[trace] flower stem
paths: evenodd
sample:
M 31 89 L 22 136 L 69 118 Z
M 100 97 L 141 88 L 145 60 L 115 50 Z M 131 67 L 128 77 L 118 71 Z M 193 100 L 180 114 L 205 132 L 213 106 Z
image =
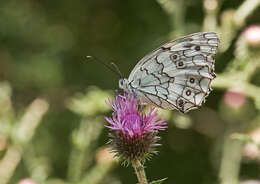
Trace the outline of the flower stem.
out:
M 132 161 L 132 166 L 134 167 L 139 183 L 140 184 L 148 184 L 148 183 L 145 172 L 144 167 L 140 161 L 138 160 L 134 160 L 136 161 Z
M 235 132 L 234 128 L 230 127 L 227 129 L 229 129 L 224 138 L 223 150 L 219 174 L 220 184 L 235 184 L 239 183 L 239 179 L 240 165 L 242 157 L 243 142 L 241 141 L 235 140 L 231 138 L 231 135 Z

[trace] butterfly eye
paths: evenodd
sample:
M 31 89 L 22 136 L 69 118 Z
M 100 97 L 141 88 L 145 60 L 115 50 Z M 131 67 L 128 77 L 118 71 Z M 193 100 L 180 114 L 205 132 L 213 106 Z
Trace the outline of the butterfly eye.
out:
M 119 82 L 119 86 L 122 87 L 123 87 L 124 82 L 123 79 L 120 79 Z

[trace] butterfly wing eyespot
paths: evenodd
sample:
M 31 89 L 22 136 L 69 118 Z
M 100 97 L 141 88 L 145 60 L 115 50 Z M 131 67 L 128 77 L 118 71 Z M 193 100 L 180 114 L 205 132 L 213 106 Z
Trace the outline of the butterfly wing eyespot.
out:
M 200 46 L 198 45 L 196 45 L 195 48 L 196 51 L 200 51 Z
M 192 84 L 196 83 L 195 82 L 195 78 L 191 77 L 189 79 L 189 83 Z
M 183 108 L 184 104 L 184 100 L 181 98 L 180 97 L 177 101 L 177 105 L 179 108 Z
M 135 91 L 138 98 L 143 102 L 165 109 L 177 109 L 182 112 L 187 112 L 192 109 L 194 109 L 202 105 L 211 90 L 211 81 L 215 78 L 214 67 L 215 62 L 213 56 L 216 54 L 219 41 L 217 34 L 212 32 L 199 32 L 168 42 L 150 53 L 140 60 L 134 68 L 129 76 L 128 81 L 132 81 L 130 86 L 135 89 L 130 91 Z
M 185 92 L 186 96 L 190 96 L 192 92 L 190 91 L 192 90 L 188 90 Z
M 171 60 L 174 62 L 175 62 L 179 59 L 179 55 L 176 53 L 174 53 L 170 55 Z
M 186 67 L 185 63 L 181 60 L 179 61 L 178 61 L 174 64 L 176 64 L 176 68 L 178 69 L 182 69 Z

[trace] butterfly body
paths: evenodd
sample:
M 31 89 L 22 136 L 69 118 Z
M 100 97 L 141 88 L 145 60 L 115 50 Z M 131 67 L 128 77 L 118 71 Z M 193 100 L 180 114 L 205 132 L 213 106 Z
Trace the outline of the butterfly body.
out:
M 144 57 L 139 61 L 130 74 L 128 79 L 119 79 L 119 87 L 134 95 L 138 99 L 141 104 L 150 104 L 165 109 L 177 109 L 182 112 L 187 112 L 192 109 L 199 107 L 205 100 L 205 99 L 209 94 L 211 90 L 210 86 L 211 82 L 215 77 L 214 68 L 214 60 L 212 56 L 216 54 L 219 41 L 216 33 L 210 32 L 198 32 L 179 39 L 168 42 Z

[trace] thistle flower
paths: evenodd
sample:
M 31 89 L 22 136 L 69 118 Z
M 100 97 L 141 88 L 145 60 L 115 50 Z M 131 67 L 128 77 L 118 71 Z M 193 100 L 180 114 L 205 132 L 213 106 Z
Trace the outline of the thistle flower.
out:
M 157 120 L 158 113 L 151 108 L 147 114 L 144 112 L 138 110 L 138 103 L 136 99 L 131 95 L 125 92 L 124 95 L 117 94 L 115 99 L 112 102 L 108 97 L 108 103 L 112 108 L 113 112 L 112 117 L 107 117 L 105 118 L 109 125 L 104 125 L 111 130 L 109 143 L 112 147 L 113 152 L 115 152 L 116 156 L 122 159 L 128 163 L 134 161 L 143 161 L 148 158 L 155 152 L 156 154 L 155 147 L 159 145 L 157 142 L 161 138 L 157 136 L 159 130 L 163 130 L 167 128 L 166 123 L 162 120 Z

